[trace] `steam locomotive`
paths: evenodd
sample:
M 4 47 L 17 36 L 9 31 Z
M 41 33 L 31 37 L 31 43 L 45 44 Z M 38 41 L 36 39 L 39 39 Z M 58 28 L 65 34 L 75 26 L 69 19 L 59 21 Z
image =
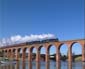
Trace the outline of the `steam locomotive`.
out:
M 31 44 L 29 45 L 34 44 L 43 43 L 54 42 L 58 42 L 59 41 L 58 38 L 54 38 L 52 39 L 47 39 L 38 41 L 26 42 L 26 44 Z

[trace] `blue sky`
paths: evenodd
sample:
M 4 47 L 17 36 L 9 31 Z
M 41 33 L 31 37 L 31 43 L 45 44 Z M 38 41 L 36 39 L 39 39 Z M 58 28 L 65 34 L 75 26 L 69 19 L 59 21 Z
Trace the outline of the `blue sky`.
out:
M 50 33 L 55 34 L 58 39 L 59 37 L 59 40 L 63 40 L 78 39 L 84 38 L 84 0 L 0 0 L 0 40 L 1 38 L 5 38 L 15 35 L 19 35 L 17 34 L 24 36 L 24 35 L 37 34 Z

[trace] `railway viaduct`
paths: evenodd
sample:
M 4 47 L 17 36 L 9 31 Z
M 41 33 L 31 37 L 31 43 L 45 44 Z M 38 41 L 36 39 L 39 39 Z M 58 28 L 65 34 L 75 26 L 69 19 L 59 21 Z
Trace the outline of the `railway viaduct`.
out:
M 25 58 L 26 54 L 26 49 L 29 51 L 28 56 L 28 61 L 31 62 L 32 60 L 32 52 L 33 48 L 36 48 L 37 53 L 36 54 L 36 61 L 39 62 L 40 60 L 40 51 L 43 46 L 46 50 L 45 58 L 46 60 L 44 61 L 48 62 L 49 60 L 49 50 L 52 45 L 54 45 L 56 49 L 56 61 L 59 62 L 60 60 L 60 47 L 64 44 L 66 44 L 68 49 L 68 61 L 70 61 L 71 63 L 72 59 L 72 47 L 75 43 L 79 43 L 81 45 L 82 51 L 82 61 L 85 62 L 85 39 L 76 39 L 78 40 L 74 40 L 60 41 L 53 41 L 41 43 L 37 43 L 29 44 L 26 43 L 18 44 L 11 46 L 1 47 L 0 49 L 4 52 L 6 57 L 9 58 L 14 58 L 14 52 L 16 54 L 15 58 L 17 59 L 15 60 L 19 60 L 19 52 L 21 48 L 22 50 L 22 60 L 24 61 L 26 57 Z M 39 63 L 38 64 L 39 66 Z

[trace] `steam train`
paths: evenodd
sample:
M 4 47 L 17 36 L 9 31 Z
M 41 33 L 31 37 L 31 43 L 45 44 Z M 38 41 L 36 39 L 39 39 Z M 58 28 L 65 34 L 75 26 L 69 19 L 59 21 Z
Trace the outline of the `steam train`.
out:
M 3 46 L 7 48 L 8 47 L 12 47 L 10 46 L 14 47 L 18 45 L 18 46 L 22 46 L 26 44 L 27 45 L 37 44 L 41 43 L 39 44 L 45 43 L 54 42 L 58 42 L 59 41 L 58 38 L 55 38 L 51 39 L 46 39 L 38 41 L 37 39 L 37 41 L 33 41 L 24 43 L 17 44 L 5 46 Z M 1 48 L 3 48 L 2 46 Z
M 25 43 L 30 45 L 33 44 L 43 43 L 54 42 L 58 42 L 59 41 L 58 38 L 54 38 L 52 39 L 48 39 L 37 41 L 27 42 Z

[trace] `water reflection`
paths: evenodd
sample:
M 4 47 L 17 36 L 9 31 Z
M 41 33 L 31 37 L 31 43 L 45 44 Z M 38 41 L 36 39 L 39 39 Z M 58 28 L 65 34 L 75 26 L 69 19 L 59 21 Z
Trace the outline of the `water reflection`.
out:
M 82 69 L 85 69 L 85 62 L 82 62 Z
M 36 69 L 40 69 L 40 62 L 36 62 Z
M 42 62 L 35 62 L 37 63 L 33 62 L 34 63 L 30 62 L 23 62 L 20 61 L 16 62 L 16 64 L 0 64 L 0 69 L 85 69 L 85 62 L 49 62 L 51 63 L 47 62 L 48 63 Z
M 0 69 L 15 69 L 15 66 L 12 64 L 0 64 Z
M 46 69 L 50 69 L 49 61 L 47 62 L 46 63 Z
M 56 65 L 57 65 L 57 69 L 61 69 L 61 62 L 57 62 Z
M 30 62 L 32 61 L 28 62 L 28 68 L 31 69 L 32 69 L 32 62 Z
M 68 69 L 72 69 L 72 62 L 68 62 L 68 66 L 67 64 L 68 68 Z
M 26 69 L 26 62 L 23 61 L 22 64 L 22 69 Z
M 15 67 L 15 69 L 19 69 L 19 61 L 17 61 Z

